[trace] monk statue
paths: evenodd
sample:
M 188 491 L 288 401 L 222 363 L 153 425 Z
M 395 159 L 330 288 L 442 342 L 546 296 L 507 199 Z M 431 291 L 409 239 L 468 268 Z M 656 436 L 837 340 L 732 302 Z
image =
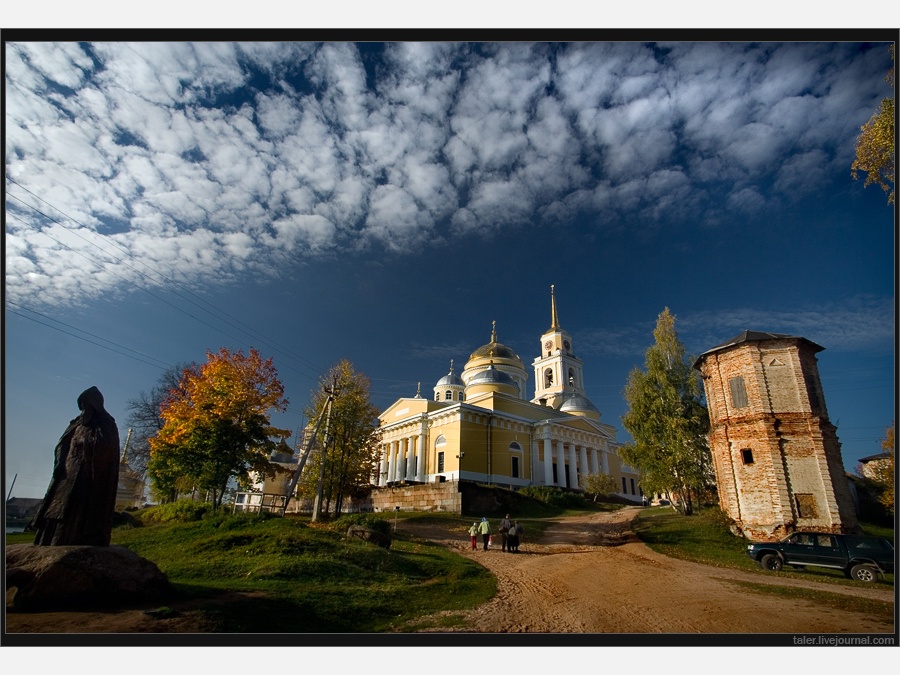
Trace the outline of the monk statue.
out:
M 103 396 L 96 387 L 91 387 L 78 396 L 77 403 L 81 414 L 70 422 L 55 448 L 55 460 L 52 479 L 40 509 L 30 528 L 36 530 L 34 544 L 44 546 L 65 546 L 70 545 L 109 546 L 118 484 L 119 460 L 119 434 L 114 418 L 105 410 Z

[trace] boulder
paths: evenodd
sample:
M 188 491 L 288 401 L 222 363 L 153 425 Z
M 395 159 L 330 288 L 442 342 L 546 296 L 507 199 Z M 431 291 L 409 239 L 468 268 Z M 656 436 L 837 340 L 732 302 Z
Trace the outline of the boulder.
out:
M 347 531 L 347 538 L 355 537 L 374 544 L 386 549 L 390 548 L 392 543 L 391 537 L 372 529 L 358 525 L 350 525 Z
M 6 605 L 8 610 L 38 610 L 71 608 L 120 607 L 162 599 L 173 595 L 173 590 L 166 577 L 155 564 L 120 546 L 39 546 L 31 544 L 15 544 L 6 547 Z

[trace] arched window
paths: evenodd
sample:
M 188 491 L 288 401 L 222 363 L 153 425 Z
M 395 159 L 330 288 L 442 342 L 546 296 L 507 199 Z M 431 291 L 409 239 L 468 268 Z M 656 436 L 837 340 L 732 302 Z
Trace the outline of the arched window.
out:
M 545 388 L 550 388 L 553 384 L 553 373 L 551 368 L 547 368 L 544 373 Z
M 465 395 L 463 391 L 460 391 L 458 395 L 458 400 L 460 401 L 464 401 L 465 397 Z
M 447 390 L 445 394 L 445 400 L 452 400 L 452 392 L 451 390 Z
M 440 392 L 435 392 L 435 397 L 434 397 L 436 401 L 440 401 L 441 397 Z
M 570 368 L 568 372 L 568 382 L 569 386 L 574 388 L 576 385 L 575 377 L 575 373 L 574 369 Z

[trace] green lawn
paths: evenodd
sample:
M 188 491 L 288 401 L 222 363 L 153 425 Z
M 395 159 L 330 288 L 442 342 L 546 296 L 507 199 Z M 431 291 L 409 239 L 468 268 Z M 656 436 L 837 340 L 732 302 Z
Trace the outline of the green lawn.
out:
M 204 617 L 215 632 L 270 632 L 274 633 L 343 632 L 365 633 L 409 630 L 410 625 L 422 626 L 422 616 L 446 610 L 463 610 L 485 602 L 496 593 L 496 579 L 483 567 L 439 546 L 397 533 L 389 551 L 357 539 L 345 540 L 346 521 L 313 525 L 300 518 L 258 518 L 249 515 L 213 516 L 196 522 L 179 522 L 113 529 L 112 543 L 126 547 L 154 563 L 168 576 L 181 598 L 213 599 L 225 591 L 256 592 L 254 599 L 239 603 L 211 604 Z M 31 542 L 33 535 L 7 535 L 7 543 Z
M 638 537 L 655 551 L 673 557 L 716 566 L 757 572 L 761 575 L 770 575 L 774 573 L 764 571 L 746 555 L 747 539 L 732 535 L 717 508 L 701 509 L 691 516 L 684 516 L 668 507 L 655 507 L 642 511 L 633 526 Z M 776 574 L 782 577 L 811 580 L 852 586 L 860 583 L 848 579 L 838 570 L 810 567 L 802 571 L 793 571 L 786 568 Z M 866 533 L 876 536 L 883 536 L 893 541 L 893 530 L 862 524 Z M 894 584 L 894 575 L 887 575 L 880 583 Z

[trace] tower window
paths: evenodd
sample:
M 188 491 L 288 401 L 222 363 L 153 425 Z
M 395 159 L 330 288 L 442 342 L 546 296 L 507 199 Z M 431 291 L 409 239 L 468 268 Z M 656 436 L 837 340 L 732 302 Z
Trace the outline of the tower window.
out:
M 458 400 L 463 402 L 465 397 L 464 392 L 460 391 L 458 394 Z
M 739 376 L 734 378 L 729 379 L 729 386 L 732 402 L 732 406 L 735 408 L 741 408 L 749 406 L 743 377 Z
M 818 518 L 818 510 L 815 497 L 813 494 L 798 494 L 800 493 L 794 495 L 798 518 Z
M 451 390 L 447 390 L 445 394 L 445 399 L 448 400 L 452 400 L 452 392 Z
M 753 464 L 754 460 L 753 456 L 752 449 L 748 448 L 745 448 L 740 451 L 743 464 L 746 465 Z
M 545 371 L 544 377 L 545 381 L 545 388 L 549 388 L 549 387 L 553 386 L 553 374 L 552 370 L 548 368 Z
M 570 369 L 568 373 L 568 382 L 569 386 L 574 388 L 575 386 L 575 373 L 573 369 Z

